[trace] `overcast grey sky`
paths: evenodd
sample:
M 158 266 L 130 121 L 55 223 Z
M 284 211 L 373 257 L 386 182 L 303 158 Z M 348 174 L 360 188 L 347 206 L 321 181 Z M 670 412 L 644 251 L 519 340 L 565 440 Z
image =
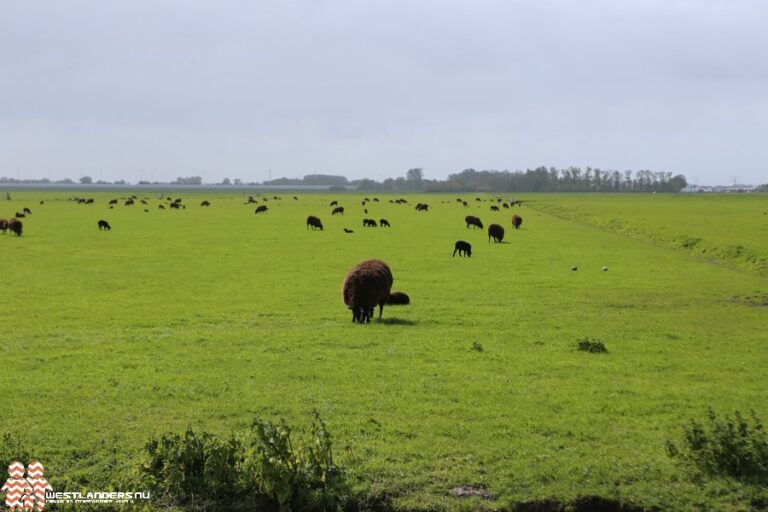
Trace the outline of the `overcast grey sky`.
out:
M 26 177 L 171 180 L 179 176 L 203 175 L 207 183 L 230 177 L 252 182 L 281 176 L 298 177 L 314 172 L 380 179 L 404 175 L 409 167 L 423 167 L 426 178 L 442 178 L 466 168 L 512 170 L 545 165 L 680 172 L 700 184 L 768 182 L 768 2 L 761 0 L 525 0 L 391 0 L 217 0 L 142 0 L 116 1 L 0 0 L 0 175 Z

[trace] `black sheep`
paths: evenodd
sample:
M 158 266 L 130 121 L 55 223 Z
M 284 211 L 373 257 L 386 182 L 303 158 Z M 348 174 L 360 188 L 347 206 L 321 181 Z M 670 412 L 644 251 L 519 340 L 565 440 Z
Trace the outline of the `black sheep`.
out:
M 453 254 L 454 258 L 457 252 L 460 257 L 464 255 L 471 258 L 471 245 L 465 241 L 460 240 L 455 243 L 455 248 Z
M 374 307 L 379 305 L 379 320 L 381 320 L 384 305 L 389 295 L 393 281 L 391 270 L 383 261 L 373 259 L 361 262 L 349 271 L 344 280 L 342 292 L 344 302 L 353 313 L 353 322 L 360 323 L 369 323 L 373 315 Z
M 266 205 L 259 205 L 255 210 L 255 214 L 257 214 L 267 212 L 268 208 Z
M 339 206 L 335 208 L 334 208 L 332 212 L 332 215 L 341 214 L 343 215 L 344 213 L 344 207 Z
M 381 227 L 391 227 L 390 223 L 385 219 L 381 218 L 379 222 Z
M 313 230 L 318 229 L 323 230 L 323 226 L 320 219 L 317 217 L 311 215 L 307 217 L 306 225 L 307 223 L 307 230 L 311 226 Z
M 480 229 L 483 229 L 483 225 L 481 221 L 478 217 L 474 216 L 466 216 L 465 219 L 466 227 L 468 228 L 471 226 L 473 226 Z
M 22 222 L 14 218 L 13 218 L 8 221 L 7 227 L 10 231 L 20 237 L 22 234 L 23 225 Z
M 499 243 L 503 240 L 504 234 L 504 228 L 497 224 L 490 225 L 488 230 L 489 238 L 489 243 L 492 237 L 495 242 Z
M 99 230 L 111 230 L 111 226 L 109 224 L 106 220 L 99 220 L 98 222 L 98 226 Z
M 523 219 L 519 216 L 517 215 L 513 215 L 512 220 L 512 224 L 514 228 L 516 230 L 520 228 Z

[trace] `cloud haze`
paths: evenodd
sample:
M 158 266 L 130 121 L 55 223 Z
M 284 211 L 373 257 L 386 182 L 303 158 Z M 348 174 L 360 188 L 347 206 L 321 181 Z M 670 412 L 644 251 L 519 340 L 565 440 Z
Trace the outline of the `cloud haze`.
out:
M 465 168 L 514 170 L 542 165 L 562 167 L 570 165 L 679 172 L 701 183 L 768 183 L 768 4 L 762 1 L 673 0 L 599 1 L 451 1 L 223 0 L 219 2 L 136 0 L 130 2 L 7 0 L 0 4 L 0 175 L 28 177 L 171 180 L 178 176 L 201 175 L 211 182 L 227 177 L 253 181 L 282 176 L 295 177 L 314 172 L 377 178 L 402 176 L 409 167 L 423 167 L 427 178 L 441 178 Z

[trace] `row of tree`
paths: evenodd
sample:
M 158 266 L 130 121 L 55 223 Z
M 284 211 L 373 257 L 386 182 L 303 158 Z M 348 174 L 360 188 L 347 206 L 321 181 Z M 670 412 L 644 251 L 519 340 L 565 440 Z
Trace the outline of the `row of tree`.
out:
M 507 171 L 466 169 L 458 173 L 452 174 L 445 180 L 425 180 L 423 169 L 411 167 L 403 177 L 385 179 L 381 182 L 370 179 L 350 180 L 343 176 L 320 174 L 306 175 L 302 178 L 282 178 L 262 182 L 263 185 L 327 186 L 336 188 L 355 187 L 360 190 L 376 190 L 440 192 L 446 193 L 461 192 L 488 192 L 492 193 L 511 192 L 676 192 L 687 186 L 686 178 L 682 175 L 669 172 L 656 172 L 648 170 L 632 171 L 603 170 L 589 167 L 584 169 L 574 166 L 563 169 L 541 167 L 522 171 Z M 201 176 L 177 177 L 171 184 L 190 185 L 203 185 Z M 49 183 L 49 180 L 18 180 L 2 177 L 0 182 Z M 242 181 L 236 178 L 233 183 L 226 177 L 221 184 L 226 185 L 243 185 Z M 90 184 L 94 181 L 87 175 L 79 180 L 81 184 Z M 55 183 L 74 183 L 69 178 Z M 145 185 L 158 183 L 138 182 Z M 125 184 L 122 180 L 115 184 Z
M 381 183 L 368 179 L 355 182 L 360 190 L 419 190 L 427 192 L 568 192 L 677 192 L 686 186 L 687 182 L 683 175 L 674 175 L 670 172 L 655 172 L 647 170 L 641 170 L 634 173 L 630 171 L 603 170 L 589 167 L 582 169 L 578 167 L 569 167 L 564 169 L 541 167 L 524 171 L 507 171 L 466 169 L 459 173 L 449 175 L 447 180 L 425 180 L 422 168 L 411 168 L 404 177 L 385 180 Z

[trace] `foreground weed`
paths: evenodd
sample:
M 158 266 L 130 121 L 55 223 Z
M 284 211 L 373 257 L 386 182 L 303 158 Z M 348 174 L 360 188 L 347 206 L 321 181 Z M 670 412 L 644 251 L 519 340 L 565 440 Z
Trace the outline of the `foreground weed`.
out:
M 287 511 L 325 511 L 340 510 L 349 500 L 346 472 L 333 461 L 331 437 L 323 420 L 315 413 L 309 442 L 298 441 L 284 419 L 274 423 L 267 420 L 256 419 L 250 432 L 242 436 L 232 436 L 226 440 L 206 432 L 197 433 L 190 429 L 183 434 L 167 434 L 149 441 L 145 448 L 149 458 L 141 467 L 142 479 L 165 504 L 197 510 L 234 510 L 259 509 Z
M 715 476 L 727 476 L 749 482 L 760 482 L 765 483 L 768 478 L 768 437 L 762 423 L 752 410 L 751 415 L 752 423 L 742 416 L 737 410 L 732 417 L 726 415 L 721 419 L 710 407 L 705 422 L 691 420 L 689 424 L 683 427 L 683 440 L 679 444 L 671 441 L 667 441 L 667 454 L 692 465 L 704 474 Z

